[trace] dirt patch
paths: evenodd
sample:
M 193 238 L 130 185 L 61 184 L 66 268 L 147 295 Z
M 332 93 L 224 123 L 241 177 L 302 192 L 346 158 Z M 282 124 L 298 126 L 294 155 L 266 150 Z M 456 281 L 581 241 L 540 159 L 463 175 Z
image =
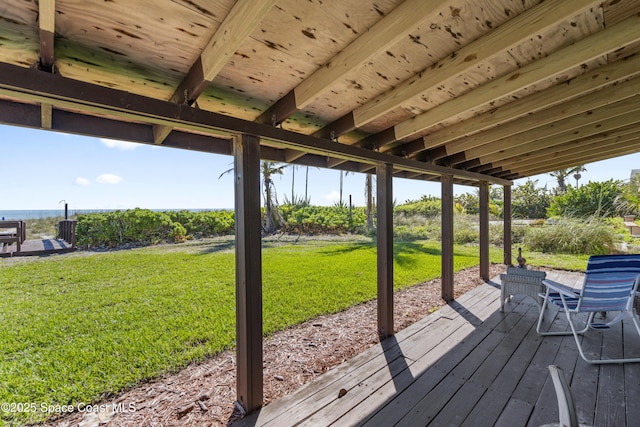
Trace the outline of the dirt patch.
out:
M 193 364 L 178 372 L 141 385 L 121 394 L 117 398 L 99 403 L 106 409 L 99 415 L 88 413 L 74 413 L 62 418 L 50 421 L 47 425 L 84 427 L 101 425 L 114 426 L 226 426 L 240 416 L 234 407 L 236 374 L 235 351 L 225 351 L 201 363 Z M 377 334 L 376 304 L 374 300 L 335 314 L 323 316 L 277 333 L 264 340 L 264 403 L 267 404 L 293 391 L 327 371 L 379 342 Z M 394 296 L 394 318 L 396 331 L 403 329 L 445 304 L 440 295 L 440 278 L 396 292 Z M 455 297 L 460 296 L 482 283 L 477 267 L 461 271 L 455 275 Z M 503 265 L 490 265 L 490 277 L 494 277 L 506 270 Z

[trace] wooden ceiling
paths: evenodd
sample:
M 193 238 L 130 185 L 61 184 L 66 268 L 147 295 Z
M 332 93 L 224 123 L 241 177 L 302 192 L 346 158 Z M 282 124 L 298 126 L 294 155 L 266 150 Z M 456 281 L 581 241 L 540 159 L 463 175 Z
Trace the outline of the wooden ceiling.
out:
M 454 175 L 456 182 L 469 185 L 482 181 L 509 185 L 510 180 L 640 151 L 640 47 L 640 1 L 636 0 L 403 0 L 1 0 L 0 5 L 0 123 L 115 138 L 230 155 L 230 138 L 241 132 L 262 136 L 262 158 L 280 161 L 365 172 L 384 162 L 393 164 L 396 177 L 435 180 L 442 174 Z

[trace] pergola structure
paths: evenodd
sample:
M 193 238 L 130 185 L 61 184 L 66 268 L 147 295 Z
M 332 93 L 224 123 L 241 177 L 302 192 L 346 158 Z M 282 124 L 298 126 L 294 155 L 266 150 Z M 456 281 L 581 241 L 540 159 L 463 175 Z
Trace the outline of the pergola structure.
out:
M 0 123 L 235 156 L 238 401 L 248 411 L 262 405 L 262 351 L 259 159 L 377 174 L 378 202 L 378 325 L 381 336 L 393 335 L 392 177 L 442 182 L 443 298 L 453 299 L 453 184 L 471 185 L 480 187 L 481 275 L 488 279 L 488 188 L 491 183 L 505 186 L 505 261 L 510 259 L 510 201 L 512 180 L 575 165 L 636 152 L 640 149 L 640 54 L 640 6 L 637 0 L 20 0 L 0 1 Z

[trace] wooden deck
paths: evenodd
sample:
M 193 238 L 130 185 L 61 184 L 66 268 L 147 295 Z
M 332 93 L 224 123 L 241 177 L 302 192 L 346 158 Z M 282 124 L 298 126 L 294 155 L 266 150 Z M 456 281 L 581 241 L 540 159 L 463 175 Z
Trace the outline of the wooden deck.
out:
M 528 297 L 516 297 L 506 305 L 504 313 L 499 312 L 499 283 L 497 279 L 466 294 L 453 303 L 400 332 L 393 337 L 335 368 L 312 382 L 237 422 L 232 426 L 279 426 L 298 425 L 321 426 L 336 425 L 399 426 L 445 425 L 450 426 L 535 426 L 558 421 L 557 400 L 546 366 L 556 364 L 563 368 L 571 386 L 581 423 L 600 426 L 625 426 L 640 425 L 640 364 L 591 366 L 580 358 L 573 337 L 539 337 L 535 330 L 539 310 Z M 606 332 L 593 331 L 582 339 L 587 351 L 610 357 L 629 354 L 640 354 L 640 340 L 630 321 Z M 575 273 L 550 273 L 549 278 L 576 286 L 582 282 L 582 275 Z M 546 320 L 553 321 L 556 327 L 568 327 L 564 314 L 550 308 Z
M 25 256 L 39 256 L 70 252 L 76 249 L 69 243 L 61 239 L 41 239 L 39 240 L 25 240 L 21 245 L 20 251 L 18 252 L 16 244 L 8 245 L 5 247 L 0 246 L 0 257 Z

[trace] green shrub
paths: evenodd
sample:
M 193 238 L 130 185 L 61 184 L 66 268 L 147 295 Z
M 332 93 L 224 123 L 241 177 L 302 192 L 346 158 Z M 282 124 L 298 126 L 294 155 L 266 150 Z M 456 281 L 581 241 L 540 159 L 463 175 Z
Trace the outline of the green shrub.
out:
M 179 223 L 172 221 L 167 213 L 136 208 L 131 210 L 79 215 L 76 232 L 78 245 L 82 247 L 92 248 L 99 247 L 108 247 L 112 248 L 127 245 L 142 245 L 155 244 L 166 241 L 173 242 L 180 242 L 186 239 L 186 228 Z
M 479 242 L 479 234 L 478 230 L 474 227 L 464 227 L 460 228 L 454 228 L 454 242 L 457 244 L 462 244 L 475 243 Z
M 439 215 L 441 211 L 441 199 L 431 196 L 427 196 L 423 195 L 420 200 L 408 200 L 403 204 L 399 205 L 394 208 L 394 215 L 398 216 L 413 217 L 411 216 L 431 217 L 435 217 Z
M 181 224 L 185 227 L 187 234 L 193 237 L 198 238 L 210 237 L 233 234 L 235 229 L 234 216 L 233 211 L 213 211 L 195 212 L 184 210 L 179 211 L 168 212 L 168 214 L 173 221 Z
M 550 206 L 552 196 L 550 191 L 545 187 L 536 188 L 537 181 L 528 180 L 523 184 L 513 189 L 512 204 L 512 214 L 514 218 L 538 219 L 547 217 L 547 211 Z
M 551 202 L 549 212 L 550 216 L 584 218 L 588 218 L 593 216 L 602 217 L 609 217 L 617 215 L 617 211 L 614 203 L 622 191 L 620 181 L 609 180 L 604 182 L 590 182 L 578 188 L 569 187 L 567 193 L 555 197 Z
M 280 205 L 280 212 L 284 224 L 283 231 L 288 233 L 321 234 L 340 234 L 350 232 L 354 232 L 363 233 L 366 226 L 366 215 L 364 207 L 355 207 L 351 209 L 347 206 Z
M 545 253 L 584 254 L 607 254 L 615 252 L 615 231 L 606 222 L 594 218 L 588 221 L 581 221 L 565 219 L 554 224 L 540 227 L 528 227 L 525 236 L 525 242 L 529 249 Z

